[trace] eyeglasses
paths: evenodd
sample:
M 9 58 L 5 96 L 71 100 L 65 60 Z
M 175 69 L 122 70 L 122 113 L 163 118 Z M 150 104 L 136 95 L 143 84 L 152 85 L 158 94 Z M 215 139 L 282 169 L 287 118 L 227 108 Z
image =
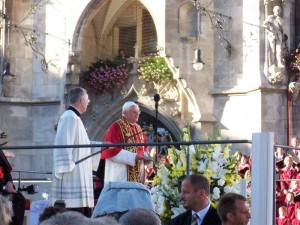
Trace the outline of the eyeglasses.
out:
M 84 97 L 80 99 L 84 99 L 87 103 L 88 105 L 90 103 L 90 99 Z

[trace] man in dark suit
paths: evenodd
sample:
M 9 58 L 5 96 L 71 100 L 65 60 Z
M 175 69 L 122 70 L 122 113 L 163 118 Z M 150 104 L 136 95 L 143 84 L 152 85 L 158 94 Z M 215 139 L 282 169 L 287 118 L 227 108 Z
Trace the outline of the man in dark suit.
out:
M 210 192 L 210 186 L 209 182 L 205 176 L 198 174 L 194 174 L 186 177 L 183 181 L 181 185 L 181 192 L 180 197 L 183 204 L 185 208 L 188 208 L 188 211 L 185 212 L 170 220 L 168 225 L 222 225 L 221 221 L 217 213 L 216 209 L 211 206 L 210 201 L 208 197 Z
M 225 193 L 221 198 L 217 207 L 217 211 L 222 221 L 222 225 L 247 225 L 251 217 L 250 212 L 250 207 L 245 196 L 235 193 Z

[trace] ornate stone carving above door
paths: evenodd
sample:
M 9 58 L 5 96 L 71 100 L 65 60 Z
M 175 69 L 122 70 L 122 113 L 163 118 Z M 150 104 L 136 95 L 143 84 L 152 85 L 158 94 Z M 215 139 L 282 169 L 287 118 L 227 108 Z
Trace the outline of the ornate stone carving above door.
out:
M 121 115 L 121 109 L 123 104 L 127 101 L 136 101 L 140 106 L 142 113 L 148 114 L 151 117 L 155 118 L 155 103 L 153 98 L 155 94 L 159 94 L 160 98 L 158 110 L 158 119 L 164 126 L 168 130 L 173 134 L 176 139 L 179 139 L 180 129 L 189 123 L 199 122 L 201 114 L 194 95 L 192 91 L 189 89 L 185 80 L 178 77 L 178 70 L 172 65 L 170 59 L 168 63 L 173 72 L 173 78 L 169 81 L 161 83 L 150 81 L 139 80 L 136 74 L 131 74 L 129 79 L 126 85 L 114 90 L 113 92 L 98 96 L 91 96 L 92 104 L 92 108 L 98 109 L 98 112 L 93 112 L 100 116 L 94 116 L 94 120 L 89 131 L 91 139 L 99 139 L 103 138 L 109 125 Z M 97 106 L 94 104 L 100 104 L 102 101 L 102 106 Z M 142 123 L 146 121 L 139 121 Z

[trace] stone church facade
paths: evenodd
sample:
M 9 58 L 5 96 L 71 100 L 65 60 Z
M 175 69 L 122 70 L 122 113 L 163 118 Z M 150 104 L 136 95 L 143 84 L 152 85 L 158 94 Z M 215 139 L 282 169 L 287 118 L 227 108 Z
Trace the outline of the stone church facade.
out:
M 4 0 L 1 4 L 1 65 L 3 76 L 0 85 L 1 92 L 0 103 L 0 130 L 8 134 L 8 146 L 52 145 L 55 137 L 55 127 L 60 116 L 68 104 L 67 93 L 72 87 L 81 86 L 88 90 L 91 101 L 87 111 L 82 118 L 89 134 L 91 140 L 102 140 L 110 123 L 120 116 L 122 104 L 127 100 L 136 101 L 141 107 L 143 123 L 152 123 L 155 117 L 154 94 L 160 94 L 161 98 L 158 109 L 160 125 L 170 132 L 176 140 L 180 139 L 179 130 L 190 123 L 194 140 L 203 139 L 207 136 L 213 136 L 216 129 L 220 129 L 223 139 L 251 139 L 254 132 L 274 132 L 276 141 L 281 144 L 288 144 L 291 135 L 300 135 L 298 128 L 299 100 L 290 101 L 288 94 L 289 76 L 284 68 L 276 65 L 274 71 L 270 72 L 266 27 L 262 23 L 272 14 L 274 6 L 280 6 L 284 32 L 287 36 L 286 46 L 292 51 L 300 41 L 299 16 L 300 4 L 293 0 L 205 0 L 201 1 L 185 0 L 24 0 Z M 101 95 L 95 95 L 83 79 L 84 72 L 96 57 L 105 59 L 114 57 L 120 48 L 125 49 L 132 59 L 133 69 L 126 84 Z M 149 53 L 156 50 L 158 45 L 173 74 L 172 79 L 165 83 L 147 82 L 138 78 L 136 62 Z M 9 159 L 16 170 L 52 171 L 52 148 L 47 149 L 35 149 L 15 150 L 16 157 Z M 199 72 L 193 68 L 194 52 L 198 47 L 201 51 L 201 57 L 205 64 Z M 249 146 L 235 145 L 233 149 L 249 152 Z M 9 62 L 9 74 L 5 70 Z

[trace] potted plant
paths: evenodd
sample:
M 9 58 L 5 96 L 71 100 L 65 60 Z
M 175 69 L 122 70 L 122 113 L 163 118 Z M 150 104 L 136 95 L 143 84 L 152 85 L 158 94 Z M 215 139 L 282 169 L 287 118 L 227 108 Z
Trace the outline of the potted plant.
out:
M 116 87 L 119 87 L 125 83 L 129 76 L 128 65 L 123 63 L 121 64 L 117 62 L 108 59 L 104 60 L 102 59 L 96 58 L 96 61 L 92 63 L 91 64 L 88 68 L 87 72 L 85 72 L 85 79 L 88 84 L 93 91 L 97 94 L 101 94 L 107 92 Z
M 172 72 L 169 67 L 166 61 L 165 57 L 163 57 L 157 54 L 153 54 L 146 57 L 139 61 L 138 75 L 140 79 L 144 79 L 147 81 L 160 81 L 158 82 L 168 81 L 172 76 Z

